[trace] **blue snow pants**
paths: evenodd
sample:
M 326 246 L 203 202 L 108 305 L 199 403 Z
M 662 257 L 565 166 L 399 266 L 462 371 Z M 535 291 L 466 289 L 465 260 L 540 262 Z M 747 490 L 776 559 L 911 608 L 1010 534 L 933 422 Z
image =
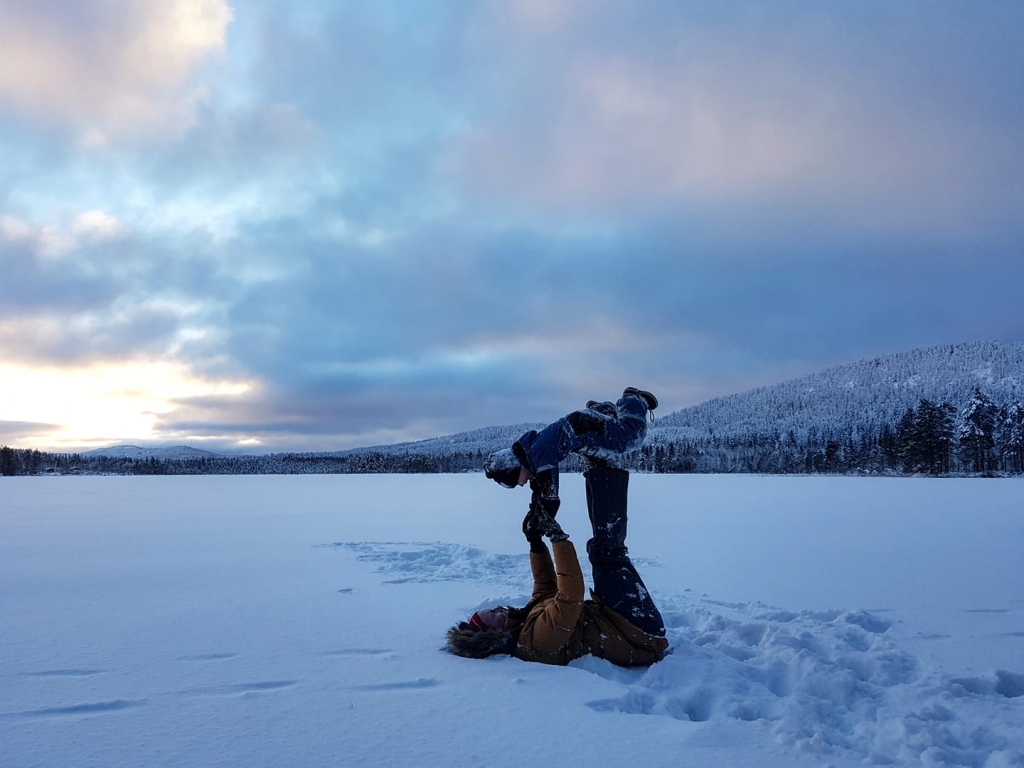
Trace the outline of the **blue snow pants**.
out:
M 629 557 L 625 541 L 627 530 L 627 502 L 629 473 L 621 469 L 606 467 L 593 467 L 585 473 L 587 502 L 594 536 L 587 543 L 588 558 L 591 562 L 595 596 L 597 600 L 625 617 L 635 626 L 649 635 L 663 637 L 666 632 L 663 619 L 643 581 Z

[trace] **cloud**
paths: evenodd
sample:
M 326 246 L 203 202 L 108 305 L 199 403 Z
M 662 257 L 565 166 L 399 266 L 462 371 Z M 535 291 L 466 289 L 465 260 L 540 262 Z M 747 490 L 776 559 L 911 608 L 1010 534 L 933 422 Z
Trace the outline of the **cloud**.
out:
M 89 240 L 98 241 L 113 238 L 119 233 L 120 225 L 117 219 L 99 210 L 92 210 L 80 214 L 75 217 L 72 228 L 72 232 Z
M 39 226 L 14 217 L 0 217 L 0 266 L 6 278 L 0 282 L 0 356 L 7 361 L 45 365 L 124 361 L 143 356 L 180 358 L 189 354 L 201 361 L 224 353 L 211 347 L 217 334 L 217 320 L 224 301 L 222 292 L 238 278 L 220 275 L 222 259 L 210 257 L 209 243 L 186 238 L 168 244 L 121 227 L 119 220 L 98 211 L 69 216 L 62 224 Z
M 111 136 L 141 136 L 179 129 L 189 123 L 195 106 L 202 99 L 202 90 L 190 81 L 197 65 L 212 53 L 223 51 L 231 12 L 224 0 L 151 0 L 127 4 L 96 0 L 85 0 L 71 4 L 49 0 L 10 0 L 3 5 L 4 18 L 0 28 L 0 50 L 4 50 L 4 65 L 0 70 L 0 102 L 36 118 L 68 126 L 83 144 L 104 145 Z
M 805 219 L 823 218 L 842 230 L 969 236 L 1015 221 L 1024 197 L 1019 181 L 1021 97 L 996 110 L 987 96 L 995 89 L 1011 95 L 1019 80 L 1005 60 L 1018 58 L 1019 41 L 1000 11 L 959 19 L 955 8 L 914 5 L 882 13 L 874 6 L 830 13 L 785 3 L 771 18 L 747 2 L 716 11 L 683 4 L 656 4 L 656 14 L 627 13 L 614 3 L 595 3 L 588 13 L 538 33 L 535 25 L 478 24 L 477 52 L 492 65 L 491 78 L 507 80 L 501 99 L 482 103 L 478 118 L 454 143 L 449 168 L 473 192 L 535 212 L 553 208 L 564 213 L 599 210 L 618 218 L 659 207 L 723 216 L 726 206 L 735 218 L 758 208 Z M 953 33 L 963 21 L 972 35 Z
M 36 225 L 12 215 L 0 215 L 0 243 L 16 246 L 27 246 L 36 256 L 45 258 L 63 256 L 73 251 L 82 243 L 94 243 L 115 238 L 120 233 L 121 225 L 116 218 L 99 210 L 90 210 L 74 216 L 70 222 L 44 225 Z
M 655 67 L 647 70 L 627 62 L 595 59 L 577 62 L 573 71 L 550 98 L 556 107 L 554 131 L 546 124 L 485 126 L 469 137 L 465 163 L 481 181 L 520 195 L 538 196 L 540 202 L 582 206 L 645 205 L 658 200 L 715 200 L 774 187 L 814 161 L 817 141 L 806 141 L 813 129 L 797 115 L 786 114 L 769 102 L 754 103 L 743 94 L 729 94 L 711 85 L 718 78 L 711 75 L 706 83 L 689 83 L 676 71 Z
M 36 438 L 53 434 L 61 429 L 60 425 L 40 422 L 20 421 L 12 421 L 0 419 L 0 445 L 18 446 L 21 441 L 27 438 Z
M 77 245 L 73 234 L 60 227 L 52 226 L 34 226 L 14 216 L 6 215 L 0 217 L 0 239 L 11 245 L 20 245 L 27 246 L 34 254 L 45 257 L 65 255 Z

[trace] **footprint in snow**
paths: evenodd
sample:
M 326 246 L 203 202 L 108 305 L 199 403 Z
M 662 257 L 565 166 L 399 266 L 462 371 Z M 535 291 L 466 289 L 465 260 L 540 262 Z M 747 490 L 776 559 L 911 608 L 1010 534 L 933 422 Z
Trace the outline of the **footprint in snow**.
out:
M 431 678 L 421 678 L 416 680 L 354 686 L 353 690 L 372 691 L 386 691 L 399 690 L 422 689 L 434 687 L 441 683 Z
M 980 678 L 976 677 L 962 678 L 954 678 L 950 682 L 969 694 L 988 696 L 996 695 L 1011 699 L 1024 697 L 1024 674 L 1016 673 L 1003 670 L 996 670 L 994 678 Z M 954 696 L 959 692 L 953 690 Z
M 52 677 L 68 677 L 72 678 L 79 677 L 88 677 L 103 674 L 105 670 L 81 668 L 71 668 L 67 669 L 56 669 L 25 673 L 24 676 L 29 677 L 47 678 Z
M 1009 609 L 1001 608 L 976 608 L 972 609 L 964 609 L 961 613 L 976 614 L 1001 614 L 1010 613 Z
M 210 653 L 179 657 L 179 661 L 198 662 L 209 662 L 230 660 L 237 657 L 237 654 L 232 652 L 223 652 L 219 653 Z
M 345 549 L 355 553 L 356 559 L 376 564 L 375 572 L 387 577 L 383 583 L 393 585 L 450 581 L 460 581 L 520 585 L 530 577 L 529 557 L 527 553 L 490 555 L 480 549 L 460 544 L 437 542 L 337 542 L 319 546 L 335 549 Z
M 342 649 L 324 652 L 323 655 L 327 657 L 343 657 L 356 656 L 361 657 L 384 656 L 392 653 L 390 649 L 362 648 L 353 648 L 351 649 Z
M 587 702 L 595 712 L 661 716 L 683 721 L 759 721 L 767 725 L 781 743 L 810 750 L 849 752 L 871 763 L 900 764 L 946 755 L 957 756 L 957 764 L 984 765 L 989 756 L 1004 752 L 1019 730 L 1020 705 L 1024 700 L 1024 674 L 1000 669 L 991 676 L 951 678 L 923 667 L 918 659 L 897 646 L 890 621 L 868 611 L 788 611 L 755 605 L 730 604 L 684 595 L 664 595 L 660 601 L 672 649 L 662 661 L 631 678 L 603 660 L 572 663 L 623 685 L 623 695 Z M 945 640 L 945 635 L 919 633 L 916 639 Z M 981 608 L 968 613 L 1007 613 L 1001 609 Z M 1024 638 L 1024 631 L 1005 634 Z
M 142 705 L 145 700 L 119 700 L 83 703 L 60 707 L 49 707 L 33 710 L 0 714 L 0 718 L 37 718 L 87 716 L 110 713 L 124 710 Z
M 262 681 L 220 686 L 196 688 L 179 692 L 184 695 L 196 697 L 219 696 L 246 696 L 289 689 L 299 685 L 298 681 L 285 680 L 281 681 Z

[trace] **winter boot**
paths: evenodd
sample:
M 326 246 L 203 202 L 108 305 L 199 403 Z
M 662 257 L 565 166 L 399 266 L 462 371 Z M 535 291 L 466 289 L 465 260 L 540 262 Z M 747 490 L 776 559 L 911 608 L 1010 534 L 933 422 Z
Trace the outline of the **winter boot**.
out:
M 659 404 L 658 400 L 654 394 L 650 392 L 638 389 L 634 387 L 627 387 L 623 392 L 623 397 L 632 396 L 636 396 L 640 397 L 646 401 L 649 411 L 653 411 L 657 408 Z
M 616 416 L 617 412 L 614 403 L 607 401 L 601 401 L 589 400 L 586 405 L 587 409 L 596 411 L 606 416 Z

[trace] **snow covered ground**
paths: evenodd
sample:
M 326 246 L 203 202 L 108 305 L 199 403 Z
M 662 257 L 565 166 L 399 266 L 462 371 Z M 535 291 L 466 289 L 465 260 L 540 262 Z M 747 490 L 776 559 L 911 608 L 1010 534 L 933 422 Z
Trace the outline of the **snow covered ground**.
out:
M 482 606 L 524 602 L 531 586 L 520 525 L 527 492 L 502 490 L 479 475 L 407 476 L 252 476 L 3 478 L 0 482 L 0 766 L 504 766 L 545 765 L 683 766 L 1024 765 L 1024 480 L 956 480 L 633 475 L 631 483 L 630 549 L 667 620 L 673 652 L 649 670 L 623 670 L 589 657 L 559 669 L 503 658 L 469 661 L 441 652 L 445 628 Z M 580 548 L 588 536 L 581 477 L 566 476 L 560 520 Z

